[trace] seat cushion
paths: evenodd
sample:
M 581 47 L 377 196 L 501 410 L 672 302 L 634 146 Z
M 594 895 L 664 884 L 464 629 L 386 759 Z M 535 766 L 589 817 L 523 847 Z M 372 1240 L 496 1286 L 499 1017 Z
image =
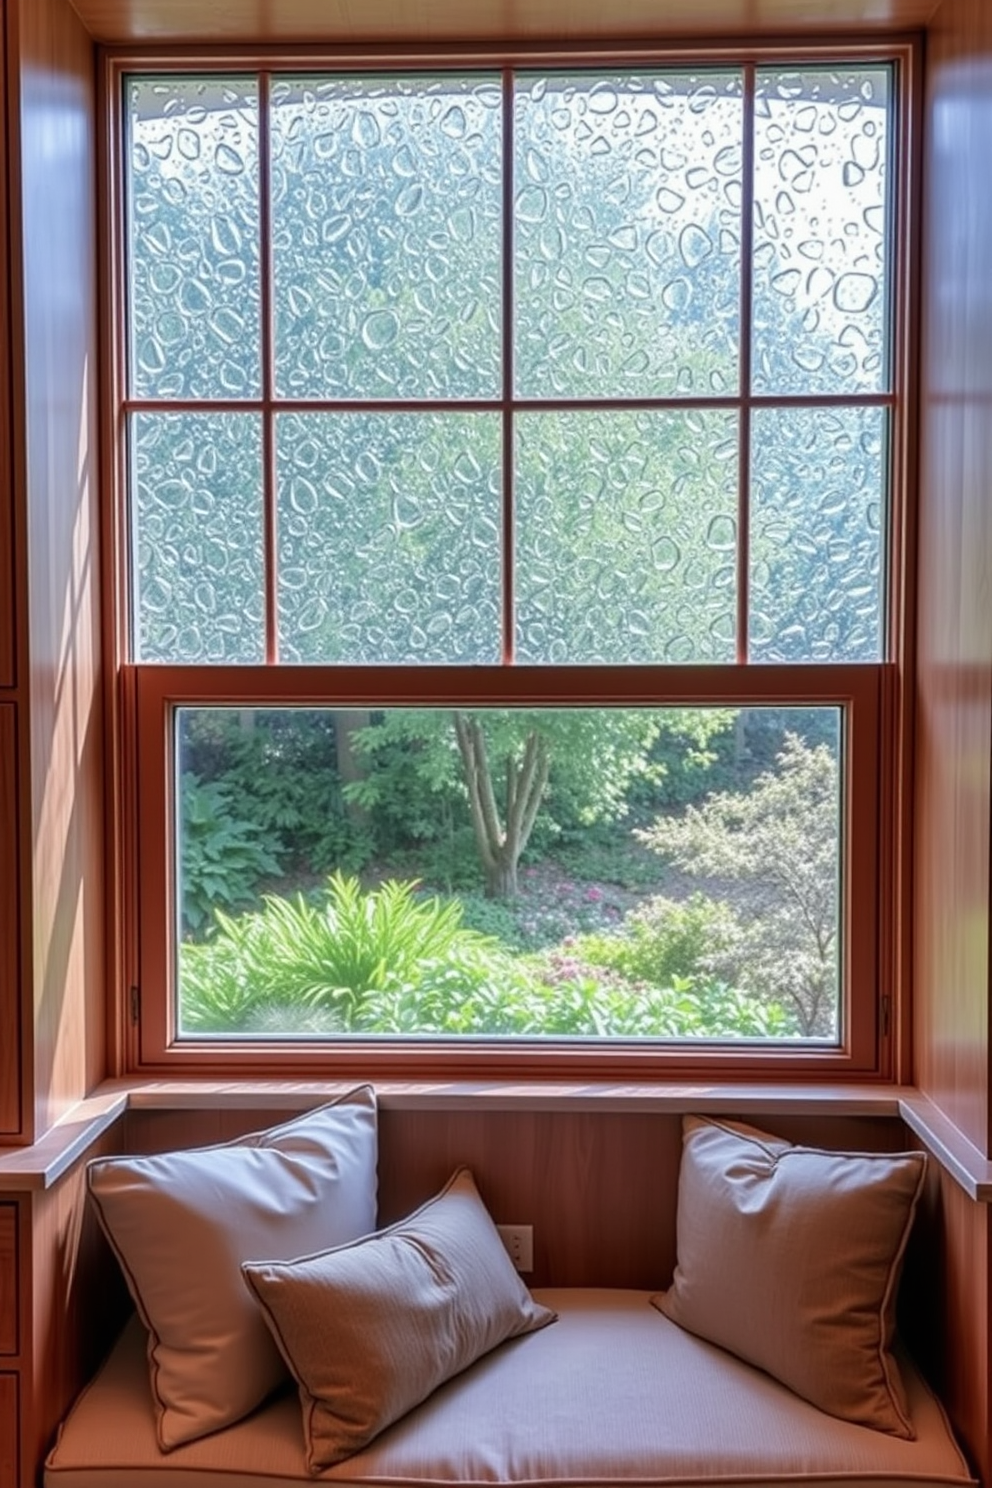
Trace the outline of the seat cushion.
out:
M 299 1400 L 286 1390 L 242 1422 L 164 1455 L 157 1446 L 140 1326 L 128 1330 L 63 1427 L 45 1468 L 45 1488 L 266 1488 L 318 1481 L 347 1485 L 530 1484 L 717 1484 L 772 1488 L 816 1473 L 822 1483 L 892 1488 L 974 1484 L 939 1405 L 910 1364 L 903 1370 L 916 1440 L 904 1440 L 830 1417 L 754 1367 L 678 1328 L 650 1305 L 650 1293 L 624 1290 L 540 1289 L 533 1296 L 560 1316 L 555 1325 L 505 1343 L 460 1374 L 356 1455 L 312 1478 L 307 1473 Z

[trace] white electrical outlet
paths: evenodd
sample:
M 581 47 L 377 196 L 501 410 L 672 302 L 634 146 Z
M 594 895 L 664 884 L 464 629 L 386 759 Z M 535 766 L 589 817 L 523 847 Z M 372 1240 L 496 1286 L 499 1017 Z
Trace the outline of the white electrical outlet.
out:
M 533 1227 L 529 1225 L 498 1225 L 497 1228 L 504 1245 L 516 1269 L 520 1272 L 531 1272 L 533 1268 Z

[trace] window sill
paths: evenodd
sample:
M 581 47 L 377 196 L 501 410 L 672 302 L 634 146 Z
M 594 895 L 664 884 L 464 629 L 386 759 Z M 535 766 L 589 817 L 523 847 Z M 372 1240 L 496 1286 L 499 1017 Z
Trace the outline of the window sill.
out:
M 474 1110 L 731 1114 L 752 1119 L 770 1115 L 900 1117 L 938 1163 L 975 1202 L 992 1203 L 992 1165 L 925 1095 L 909 1086 L 715 1084 L 702 1082 L 666 1083 L 407 1082 L 389 1081 L 375 1085 L 381 1106 L 395 1110 Z M 127 1110 L 230 1109 L 295 1110 L 308 1103 L 329 1099 L 356 1083 L 305 1081 L 196 1081 L 122 1080 L 103 1083 L 89 1098 L 76 1105 L 32 1147 L 0 1148 L 0 1192 L 11 1193 L 50 1189 Z

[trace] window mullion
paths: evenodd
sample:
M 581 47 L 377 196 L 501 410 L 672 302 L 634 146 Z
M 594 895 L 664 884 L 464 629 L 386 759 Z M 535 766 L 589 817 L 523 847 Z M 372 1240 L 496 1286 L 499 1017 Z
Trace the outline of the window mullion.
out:
M 502 323 L 501 367 L 502 383 L 502 663 L 511 666 L 515 659 L 515 557 L 513 373 L 514 261 L 513 213 L 514 209 L 514 72 L 508 67 L 503 72 L 503 126 Z
M 278 662 L 276 455 L 274 420 L 274 382 L 273 263 L 271 209 L 271 73 L 264 72 L 259 75 L 259 168 L 260 293 L 262 380 L 263 399 L 262 413 L 265 589 L 265 659 L 269 666 Z
M 749 643 L 749 585 L 752 364 L 754 198 L 754 142 L 756 67 L 752 62 L 744 66 L 743 83 L 743 126 L 742 149 L 740 362 L 740 400 L 738 479 L 737 562 L 737 661 L 743 665 L 748 661 Z

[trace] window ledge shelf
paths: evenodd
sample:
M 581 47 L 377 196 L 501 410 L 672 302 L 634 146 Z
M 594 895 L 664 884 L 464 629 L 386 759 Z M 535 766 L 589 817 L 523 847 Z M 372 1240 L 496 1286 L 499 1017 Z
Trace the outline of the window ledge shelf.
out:
M 478 1081 L 422 1082 L 376 1081 L 379 1105 L 392 1110 L 487 1110 L 733 1115 L 755 1119 L 765 1115 L 900 1117 L 936 1160 L 974 1201 L 992 1203 L 992 1165 L 931 1100 L 914 1087 L 843 1084 L 763 1084 L 623 1082 L 618 1083 Z M 35 1145 L 18 1148 L 0 1148 L 0 1194 L 50 1189 L 127 1110 L 255 1109 L 262 1111 L 292 1110 L 333 1098 L 354 1086 L 355 1081 L 170 1081 L 134 1079 L 107 1082 L 65 1114 Z

